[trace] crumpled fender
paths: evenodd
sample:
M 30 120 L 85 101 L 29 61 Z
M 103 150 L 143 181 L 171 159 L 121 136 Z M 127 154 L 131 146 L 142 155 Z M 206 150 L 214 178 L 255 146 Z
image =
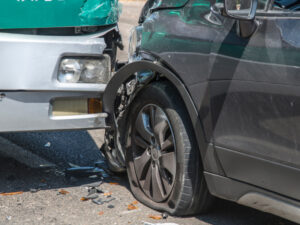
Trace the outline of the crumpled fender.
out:
M 108 84 L 105 90 L 103 97 L 103 111 L 109 114 L 107 121 L 108 125 L 112 125 L 114 121 L 113 115 L 114 113 L 114 106 L 117 95 L 117 92 L 121 85 L 132 75 L 137 72 L 148 71 L 152 71 L 161 74 L 165 77 L 176 87 L 185 103 L 188 110 L 191 116 L 192 122 L 196 122 L 198 118 L 198 114 L 195 106 L 187 90 L 184 85 L 178 77 L 172 72 L 168 69 L 159 64 L 150 61 L 142 60 L 128 64 L 120 69 L 112 78 Z
M 172 71 L 160 64 L 152 61 L 141 60 L 133 62 L 122 67 L 112 78 L 108 84 L 105 90 L 103 97 L 103 111 L 109 114 L 108 115 L 106 122 L 107 125 L 114 129 L 116 120 L 114 113 L 115 113 L 115 101 L 118 94 L 118 91 L 122 84 L 123 84 L 127 81 L 129 77 L 136 73 L 147 71 L 151 71 L 159 74 L 170 82 L 174 85 L 184 101 L 185 105 L 190 117 L 195 134 L 198 144 L 202 159 L 206 159 L 205 158 L 207 147 L 207 143 L 206 143 L 201 122 L 198 116 L 198 112 L 185 86 L 181 80 Z

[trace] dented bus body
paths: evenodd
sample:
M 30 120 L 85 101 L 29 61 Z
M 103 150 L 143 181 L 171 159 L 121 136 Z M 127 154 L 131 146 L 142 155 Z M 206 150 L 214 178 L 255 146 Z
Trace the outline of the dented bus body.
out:
M 102 95 L 110 78 L 115 65 L 117 47 L 123 48 L 117 24 L 121 10 L 118 0 L 2 0 L 0 11 L 0 100 L 1 107 L 0 114 L 1 125 L 0 132 L 50 130 L 94 128 L 106 127 L 105 122 L 106 114 L 101 111 Z

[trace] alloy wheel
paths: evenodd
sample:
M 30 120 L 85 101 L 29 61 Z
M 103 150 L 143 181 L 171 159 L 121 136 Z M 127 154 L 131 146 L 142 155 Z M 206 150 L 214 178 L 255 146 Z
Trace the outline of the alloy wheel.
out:
M 136 176 L 140 186 L 144 193 L 151 199 L 156 202 L 161 202 L 168 198 L 173 188 L 176 172 L 176 153 L 175 140 L 172 128 L 166 114 L 159 106 L 152 104 L 148 104 L 141 109 L 135 121 L 132 135 L 133 145 L 133 159 Z

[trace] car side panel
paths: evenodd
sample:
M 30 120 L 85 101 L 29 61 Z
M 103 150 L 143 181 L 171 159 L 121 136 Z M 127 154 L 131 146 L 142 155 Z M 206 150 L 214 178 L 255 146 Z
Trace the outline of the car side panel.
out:
M 299 85 L 300 59 L 299 55 L 300 45 L 300 38 L 296 35 L 295 30 L 300 24 L 300 20 L 290 19 L 272 19 L 264 18 L 259 20 L 261 25 L 254 35 L 248 39 L 241 38 L 237 35 L 235 23 L 229 19 L 223 36 L 215 43 L 216 49 L 212 52 L 213 66 L 210 85 L 212 90 L 211 101 L 214 134 L 213 135 L 219 157 L 227 176 L 239 180 L 294 198 L 300 199 L 298 190 L 294 189 L 295 181 L 299 179 L 300 157 L 300 93 Z M 266 164 L 261 163 L 255 169 L 256 163 L 252 163 L 253 156 L 259 160 L 265 160 Z M 238 163 L 234 163 L 239 157 L 243 163 Z M 229 154 L 226 149 L 230 150 Z

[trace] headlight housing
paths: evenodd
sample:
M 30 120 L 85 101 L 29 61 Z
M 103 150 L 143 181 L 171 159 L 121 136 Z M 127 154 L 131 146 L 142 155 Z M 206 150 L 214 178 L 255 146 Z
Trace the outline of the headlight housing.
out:
M 62 59 L 60 65 L 57 78 L 59 82 L 64 83 L 100 83 L 107 84 L 111 77 L 111 60 L 108 55 L 104 55 L 98 58 L 77 58 L 66 57 Z
M 131 62 L 135 61 L 138 55 L 138 51 L 141 45 L 142 37 L 142 28 L 141 26 L 137 26 L 132 29 L 131 32 L 129 40 L 129 44 L 128 55 L 129 62 Z

